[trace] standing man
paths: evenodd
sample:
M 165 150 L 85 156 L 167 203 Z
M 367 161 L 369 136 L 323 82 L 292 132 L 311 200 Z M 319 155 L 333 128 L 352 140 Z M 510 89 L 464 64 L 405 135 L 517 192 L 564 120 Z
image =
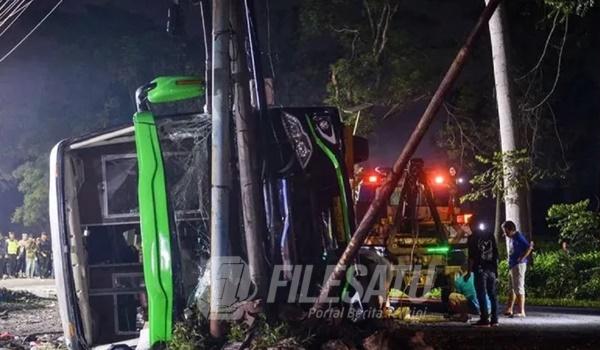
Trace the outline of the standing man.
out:
M 51 243 L 46 232 L 41 232 L 40 242 L 38 248 L 38 256 L 39 270 L 39 274 L 41 278 L 48 278 L 50 274 L 51 270 L 51 253 L 52 255 Z
M 17 277 L 21 277 L 22 278 L 26 277 L 26 243 L 27 243 L 29 239 L 29 235 L 26 233 L 22 233 L 21 238 L 22 239 L 17 242 L 19 243 L 19 247 L 17 259 Z
M 482 327 L 498 326 L 497 297 L 497 278 L 498 252 L 496 240 L 491 232 L 482 230 L 476 232 L 470 236 L 468 243 L 469 261 L 469 271 L 474 274 L 474 280 L 480 314 L 480 320 L 472 324 L 475 326 Z M 490 311 L 486 306 L 488 297 L 489 299 Z M 467 273 L 465 280 L 469 277 Z
M 511 317 L 515 316 L 520 317 L 525 317 L 525 275 L 529 256 L 533 250 L 534 242 L 528 242 L 524 235 L 516 229 L 516 225 L 511 221 L 507 221 L 502 224 L 502 228 L 505 236 L 508 237 L 509 278 L 510 286 L 509 298 L 504 315 Z M 513 314 L 513 309 L 516 302 L 519 308 L 519 313 Z
M 19 251 L 19 241 L 16 240 L 14 232 L 9 232 L 9 236 L 6 241 L 7 249 L 6 255 L 7 253 L 7 273 L 9 277 L 15 277 L 17 273 L 17 258 Z
M 7 276 L 6 266 L 7 258 L 7 244 L 6 240 L 2 234 L 1 232 L 0 234 L 0 278 L 6 278 Z

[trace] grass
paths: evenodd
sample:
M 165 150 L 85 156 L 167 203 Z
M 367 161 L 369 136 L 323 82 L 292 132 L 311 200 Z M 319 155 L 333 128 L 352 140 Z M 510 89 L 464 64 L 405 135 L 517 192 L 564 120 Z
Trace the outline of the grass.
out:
M 584 300 L 564 299 L 542 298 L 536 298 L 530 297 L 526 299 L 527 305 L 541 306 L 562 307 L 585 308 L 591 308 L 600 309 L 600 301 L 596 300 Z M 502 295 L 499 299 L 501 303 L 506 303 L 508 298 Z

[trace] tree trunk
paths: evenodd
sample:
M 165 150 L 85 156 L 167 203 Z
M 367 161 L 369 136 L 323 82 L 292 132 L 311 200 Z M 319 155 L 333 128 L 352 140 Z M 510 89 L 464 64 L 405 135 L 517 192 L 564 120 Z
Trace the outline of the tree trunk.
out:
M 508 71 L 508 64 L 507 49 L 505 43 L 505 35 L 504 8 L 501 4 L 489 22 L 489 27 L 493 61 L 496 96 L 500 131 L 501 149 L 503 153 L 512 152 L 517 149 L 516 140 L 516 131 L 514 127 L 514 112 L 511 89 Z M 505 218 L 514 222 L 519 230 L 527 230 L 526 207 L 522 194 L 522 190 L 510 185 L 508 179 L 515 176 L 518 171 L 518 169 L 510 164 L 504 164 L 504 179 L 505 187 L 504 191 L 505 213 Z M 487 4 L 491 0 L 485 0 Z
M 232 18 L 231 22 L 235 33 L 232 43 L 232 71 L 234 79 L 234 103 L 233 107 L 235 118 L 235 124 L 239 165 L 243 220 L 243 224 L 251 279 L 256 288 L 258 298 L 265 298 L 267 290 L 267 270 L 264 255 L 264 238 L 265 231 L 264 214 L 258 163 L 257 151 L 259 148 L 257 138 L 257 114 L 252 112 L 249 89 L 250 84 L 245 51 L 245 23 L 240 6 L 235 6 L 232 10 Z

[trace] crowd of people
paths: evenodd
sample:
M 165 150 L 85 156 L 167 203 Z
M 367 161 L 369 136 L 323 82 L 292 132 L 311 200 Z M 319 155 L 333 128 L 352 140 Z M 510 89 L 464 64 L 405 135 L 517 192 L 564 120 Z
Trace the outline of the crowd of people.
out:
M 9 232 L 6 237 L 0 232 L 0 276 L 5 279 L 8 278 L 52 278 L 52 250 L 50 240 L 46 232 L 42 232 L 37 238 L 27 233 L 22 233 L 19 240 L 14 232 Z

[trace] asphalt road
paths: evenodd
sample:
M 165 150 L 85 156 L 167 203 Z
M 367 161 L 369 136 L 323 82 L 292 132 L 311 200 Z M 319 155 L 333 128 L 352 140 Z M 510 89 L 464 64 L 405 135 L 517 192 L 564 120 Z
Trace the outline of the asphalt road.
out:
M 423 331 L 425 341 L 436 349 L 600 349 L 600 310 L 557 307 L 547 307 L 527 306 L 527 318 L 509 318 L 501 316 L 498 327 L 488 328 L 480 328 L 471 326 L 469 322 L 448 322 L 436 314 L 425 317 L 428 322 L 421 322 L 417 320 L 407 323 L 395 323 L 394 328 L 398 330 Z M 477 320 L 478 316 L 473 316 L 472 322 Z

